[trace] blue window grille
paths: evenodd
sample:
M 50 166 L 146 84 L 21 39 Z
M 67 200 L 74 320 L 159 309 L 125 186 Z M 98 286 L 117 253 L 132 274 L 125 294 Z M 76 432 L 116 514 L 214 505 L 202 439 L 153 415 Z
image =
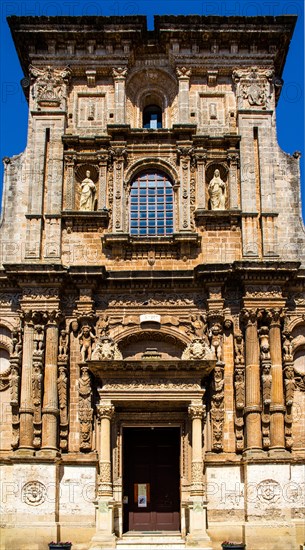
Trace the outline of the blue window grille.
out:
M 130 195 L 130 234 L 139 237 L 145 236 L 149 237 L 158 236 L 167 236 L 172 234 L 174 229 L 173 214 L 173 187 L 167 176 L 161 173 L 150 171 L 139 175 L 132 184 Z

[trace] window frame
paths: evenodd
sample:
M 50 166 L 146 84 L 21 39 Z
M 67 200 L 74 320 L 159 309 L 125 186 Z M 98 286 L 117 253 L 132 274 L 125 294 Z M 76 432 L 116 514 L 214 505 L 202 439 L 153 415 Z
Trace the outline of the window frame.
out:
M 143 170 L 134 176 L 130 184 L 129 197 L 129 233 L 132 238 L 153 238 L 172 237 L 174 233 L 175 217 L 175 206 L 174 187 L 171 178 L 163 171 L 158 169 L 148 168 L 147 170 Z

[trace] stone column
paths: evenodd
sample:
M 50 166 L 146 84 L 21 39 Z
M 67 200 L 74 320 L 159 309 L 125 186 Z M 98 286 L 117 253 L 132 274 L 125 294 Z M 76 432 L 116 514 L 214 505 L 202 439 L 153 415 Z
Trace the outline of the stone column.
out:
M 202 441 L 202 419 L 205 411 L 205 407 L 201 404 L 191 404 L 188 409 L 189 414 L 192 420 L 192 485 L 191 494 L 195 494 L 202 493 L 203 473 Z
M 116 67 L 118 68 L 113 68 L 112 73 L 114 81 L 115 103 L 115 116 L 114 120 L 116 124 L 125 124 L 125 86 L 127 71 L 127 67 Z
M 285 409 L 284 404 L 283 381 L 282 356 L 281 351 L 282 346 L 281 341 L 280 310 L 271 310 L 271 319 L 269 331 L 269 338 L 271 362 L 272 385 L 271 396 L 271 403 L 270 410 L 271 414 L 270 423 L 270 448 L 284 450 L 285 446 L 285 436 L 284 419 Z
M 181 67 L 176 70 L 178 78 L 179 84 L 178 100 L 179 110 L 179 114 L 178 123 L 183 124 L 189 124 L 189 82 L 191 74 L 191 69 L 187 69 L 186 67 Z
M 206 531 L 206 503 L 203 484 L 203 460 L 202 437 L 202 421 L 205 411 L 205 406 L 200 402 L 194 402 L 189 406 L 188 411 L 192 421 L 192 460 L 191 483 L 191 491 L 189 505 L 189 534 L 187 537 L 188 543 L 193 546 L 204 546 L 210 540 Z
M 97 498 L 95 504 L 97 512 L 97 532 L 92 538 L 90 550 L 98 550 L 101 548 L 115 548 L 114 519 L 114 503 L 111 476 L 111 419 L 114 413 L 114 406 L 109 402 L 104 402 L 97 406 L 97 412 L 100 425 L 99 452 L 99 466 L 100 470 L 98 483 Z
M 44 383 L 44 393 L 42 415 L 42 453 L 52 454 L 57 453 L 58 444 L 57 439 L 59 410 L 58 405 L 57 380 L 57 367 L 58 345 L 58 325 L 57 321 L 58 317 L 57 311 L 48 315 L 48 320 L 46 326 L 45 370 Z
M 100 495 L 112 496 L 111 465 L 111 420 L 114 413 L 114 409 L 113 405 L 106 403 L 108 404 L 100 404 L 97 409 L 100 422 L 100 441 L 99 456 L 100 478 L 98 491 Z
M 243 318 L 246 324 L 245 336 L 246 356 L 246 365 L 245 369 L 246 379 L 246 405 L 245 409 L 246 419 L 246 450 L 262 450 L 261 417 L 261 406 L 260 383 L 260 368 L 259 345 L 257 329 L 257 315 L 255 310 L 245 310 L 243 313 Z
M 31 312 L 27 312 L 24 316 L 25 323 L 24 324 L 23 347 L 21 380 L 20 415 L 20 430 L 19 451 L 31 454 L 34 454 L 33 445 L 33 416 L 34 412 L 32 396 L 32 371 L 33 367 L 32 363 L 33 359 L 34 343 L 33 339 L 34 335 L 34 326 Z

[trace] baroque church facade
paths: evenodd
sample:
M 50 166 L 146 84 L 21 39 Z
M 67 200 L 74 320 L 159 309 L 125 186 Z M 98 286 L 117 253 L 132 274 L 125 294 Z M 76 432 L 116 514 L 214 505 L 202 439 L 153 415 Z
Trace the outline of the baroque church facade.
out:
M 1 461 L 2 550 L 45 549 L 50 541 L 71 540 L 73 550 L 120 548 L 176 548 L 219 549 L 223 540 L 244 542 L 249 550 L 295 550 L 304 542 L 305 372 L 305 234 L 301 218 L 299 154 L 287 155 L 277 145 L 275 109 L 283 84 L 281 77 L 296 18 L 292 16 L 268 17 L 156 16 L 154 31 L 147 31 L 146 17 L 9 17 L 9 23 L 24 74 L 22 84 L 29 103 L 28 143 L 24 153 L 5 159 L 5 183 L 1 232 L 0 323 Z

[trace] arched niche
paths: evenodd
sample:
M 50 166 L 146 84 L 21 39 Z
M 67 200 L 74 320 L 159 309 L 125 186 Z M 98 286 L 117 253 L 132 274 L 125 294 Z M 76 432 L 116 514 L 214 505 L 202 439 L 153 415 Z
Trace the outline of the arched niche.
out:
M 131 72 L 126 83 L 127 115 L 128 122 L 132 127 L 139 128 L 143 128 L 143 110 L 151 105 L 155 105 L 161 109 L 162 113 L 162 128 L 170 128 L 176 122 L 177 114 L 177 100 L 178 88 L 176 78 L 165 70 L 161 70 L 157 68 L 145 68 Z
M 161 360 L 176 359 L 181 359 L 182 354 L 187 344 L 188 343 L 172 333 L 167 332 L 160 330 L 151 330 L 142 330 L 135 333 L 129 331 L 121 336 L 121 338 L 117 339 L 117 343 L 124 359 L 129 360 L 141 360 L 147 358 L 153 358 Z

